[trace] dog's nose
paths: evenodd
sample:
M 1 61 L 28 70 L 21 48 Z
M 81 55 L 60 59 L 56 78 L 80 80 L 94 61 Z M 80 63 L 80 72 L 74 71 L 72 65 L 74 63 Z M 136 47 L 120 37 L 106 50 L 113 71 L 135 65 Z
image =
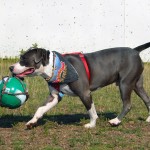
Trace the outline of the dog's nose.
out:
M 14 66 L 10 66 L 9 69 L 12 73 L 14 69 Z

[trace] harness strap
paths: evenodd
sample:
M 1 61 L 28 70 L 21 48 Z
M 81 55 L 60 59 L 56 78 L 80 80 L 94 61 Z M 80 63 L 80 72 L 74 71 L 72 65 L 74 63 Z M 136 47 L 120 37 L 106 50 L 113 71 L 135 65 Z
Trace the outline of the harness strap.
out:
M 81 60 L 84 65 L 85 70 L 89 81 L 90 81 L 90 73 L 88 65 L 85 57 L 83 53 L 81 52 L 73 52 L 75 53 L 70 53 L 62 54 L 62 56 L 64 56 L 68 54 L 76 55 L 80 55 L 79 56 Z
M 90 73 L 88 65 L 83 53 L 80 53 L 79 55 L 84 65 L 86 72 L 86 73 L 88 77 L 89 82 L 90 80 Z

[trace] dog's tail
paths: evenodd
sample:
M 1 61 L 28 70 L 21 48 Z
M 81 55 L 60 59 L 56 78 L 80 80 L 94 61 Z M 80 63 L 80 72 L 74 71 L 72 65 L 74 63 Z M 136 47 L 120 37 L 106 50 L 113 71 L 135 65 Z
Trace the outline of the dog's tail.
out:
M 140 52 L 150 47 L 150 42 L 144 44 L 134 48 L 134 50 L 135 50 L 139 52 Z

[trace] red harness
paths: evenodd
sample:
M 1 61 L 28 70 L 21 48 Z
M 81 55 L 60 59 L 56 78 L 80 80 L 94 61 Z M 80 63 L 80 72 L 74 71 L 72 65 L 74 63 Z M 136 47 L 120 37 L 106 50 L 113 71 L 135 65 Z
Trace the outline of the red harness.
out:
M 73 52 L 75 53 L 70 53 L 62 54 L 62 56 L 64 56 L 68 54 L 75 55 L 79 55 L 79 56 L 81 60 L 84 65 L 85 70 L 89 81 L 90 81 L 90 73 L 88 65 L 85 57 L 83 53 L 79 52 Z
M 90 73 L 89 68 L 87 62 L 83 53 L 79 52 L 75 52 L 73 53 L 68 53 L 62 54 L 62 56 L 69 55 L 69 54 L 74 55 L 78 55 L 80 58 L 84 66 L 89 82 L 90 80 Z M 60 91 L 60 84 L 56 83 L 53 83 L 53 87 L 57 90 Z

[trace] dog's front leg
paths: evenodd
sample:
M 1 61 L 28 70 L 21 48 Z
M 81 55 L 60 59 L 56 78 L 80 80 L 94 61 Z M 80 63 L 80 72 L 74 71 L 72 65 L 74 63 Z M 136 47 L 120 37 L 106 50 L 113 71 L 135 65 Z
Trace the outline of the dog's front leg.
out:
M 43 117 L 43 116 L 46 112 L 52 108 L 57 104 L 59 100 L 58 99 L 58 95 L 57 94 L 53 94 L 49 96 L 45 105 L 38 108 L 33 118 L 26 124 L 27 128 L 29 128 L 29 129 L 36 125 L 38 120 Z

